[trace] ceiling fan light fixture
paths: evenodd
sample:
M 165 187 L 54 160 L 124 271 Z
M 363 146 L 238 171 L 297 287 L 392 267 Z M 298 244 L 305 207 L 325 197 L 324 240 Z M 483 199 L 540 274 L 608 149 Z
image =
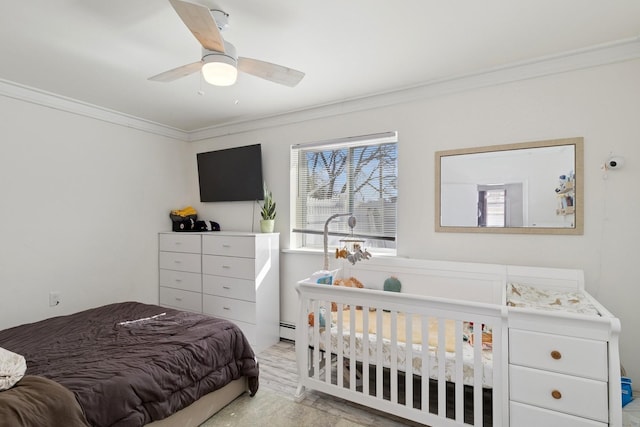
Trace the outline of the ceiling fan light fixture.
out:
M 203 57 L 202 75 L 207 83 L 217 86 L 229 86 L 234 84 L 237 79 L 238 71 L 236 66 L 237 62 L 233 57 L 220 53 L 213 53 Z

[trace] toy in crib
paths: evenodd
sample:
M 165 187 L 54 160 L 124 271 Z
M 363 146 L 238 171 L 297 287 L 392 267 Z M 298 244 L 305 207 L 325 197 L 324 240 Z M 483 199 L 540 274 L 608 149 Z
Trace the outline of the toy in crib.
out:
M 333 282 L 333 286 L 341 286 L 359 288 L 364 288 L 363 283 L 354 277 L 350 277 L 346 279 L 337 279 Z M 325 327 L 325 310 L 322 306 L 319 311 L 320 316 L 320 320 L 319 327 Z M 315 316 L 313 312 L 308 314 L 308 322 L 310 326 L 313 326 L 315 322 Z M 336 302 L 331 302 L 331 311 L 334 312 L 338 311 L 338 307 Z M 348 309 L 350 305 L 344 304 L 342 309 Z M 361 310 L 363 307 L 359 306 L 355 308 Z

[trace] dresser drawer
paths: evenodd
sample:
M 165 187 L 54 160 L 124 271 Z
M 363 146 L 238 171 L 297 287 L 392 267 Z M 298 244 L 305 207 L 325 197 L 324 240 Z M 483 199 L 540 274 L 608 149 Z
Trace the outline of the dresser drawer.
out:
M 202 247 L 202 254 L 228 256 L 250 258 L 254 258 L 256 249 L 254 236 L 203 236 Z
M 221 276 L 207 275 L 205 274 L 202 279 L 203 281 L 202 288 L 204 293 L 212 295 L 232 298 L 254 302 L 256 301 L 255 282 L 254 280 L 232 278 Z
M 195 273 L 171 270 L 160 269 L 159 276 L 159 280 L 160 286 L 170 287 L 195 292 L 201 292 L 202 286 L 202 277 L 200 273 Z
M 607 342 L 520 330 L 510 328 L 509 337 L 509 363 L 536 368 L 605 381 L 608 379 L 607 364 Z
M 553 427 L 606 427 L 608 424 L 595 421 L 562 413 L 522 404 L 511 402 L 510 407 L 510 425 L 520 427 L 538 427 L 542 426 Z
M 201 273 L 201 255 L 197 254 L 170 252 L 159 252 L 159 265 L 161 269 L 165 269 L 198 273 Z
M 256 324 L 256 307 L 255 303 L 229 298 L 208 295 L 204 294 L 203 297 L 203 312 L 210 315 L 235 320 L 241 321 L 252 324 Z
M 582 417 L 604 422 L 608 421 L 608 392 L 607 383 L 599 381 L 518 366 L 509 365 L 510 383 L 510 400 Z
M 203 268 L 203 273 L 211 275 L 214 275 L 244 279 L 253 280 L 255 279 L 255 260 L 248 258 L 238 258 L 222 256 L 204 255 L 202 256 Z
M 199 235 L 179 234 L 176 233 L 172 234 L 159 234 L 159 251 L 168 251 L 190 253 L 200 253 L 201 249 L 201 236 Z
M 245 336 L 252 346 L 255 346 L 257 341 L 257 327 L 256 325 L 237 320 L 233 319 L 226 319 L 231 321 L 239 327 Z M 221 315 L 216 317 L 222 317 Z
M 160 305 L 168 306 L 182 310 L 197 312 L 202 312 L 202 294 L 199 293 L 160 286 Z

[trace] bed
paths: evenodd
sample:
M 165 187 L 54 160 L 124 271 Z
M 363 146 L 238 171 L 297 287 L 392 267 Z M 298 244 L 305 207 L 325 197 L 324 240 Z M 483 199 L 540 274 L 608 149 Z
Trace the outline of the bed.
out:
M 345 264 L 339 274 L 344 278 L 354 277 L 364 284 L 364 289 L 318 284 L 306 279 L 296 284 L 301 306 L 296 327 L 296 347 L 299 375 L 298 399 L 303 399 L 306 389 L 313 389 L 431 426 L 467 425 L 482 426 L 531 426 L 546 425 L 581 426 L 621 425 L 620 365 L 618 349 L 619 321 L 584 290 L 584 275 L 578 270 L 403 259 L 377 259 L 353 265 Z M 384 279 L 396 276 L 402 284 L 401 292 L 382 291 Z
M 32 403 L 53 390 L 67 397 L 62 405 L 70 412 L 68 425 L 115 426 L 124 427 L 133 426 L 198 425 L 214 412 L 247 390 L 253 395 L 258 389 L 258 367 L 253 350 L 239 328 L 227 320 L 136 302 L 125 302 L 98 307 L 70 315 L 57 317 L 0 331 L 0 347 L 24 356 L 27 363 L 26 376 L 13 387 L 0 393 L 0 413 L 4 420 L 17 420 L 6 425 L 44 425 L 37 418 L 60 421 L 47 411 L 58 411 L 49 405 L 41 405 L 34 409 Z M 31 387 L 34 382 L 41 387 L 44 391 L 36 391 Z M 76 404 L 83 418 L 78 421 Z

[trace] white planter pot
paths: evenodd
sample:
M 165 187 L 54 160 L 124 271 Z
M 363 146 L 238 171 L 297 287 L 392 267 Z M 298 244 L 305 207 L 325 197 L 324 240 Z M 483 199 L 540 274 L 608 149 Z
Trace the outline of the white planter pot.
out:
M 260 224 L 261 232 L 264 233 L 272 233 L 274 229 L 275 220 L 260 220 Z

